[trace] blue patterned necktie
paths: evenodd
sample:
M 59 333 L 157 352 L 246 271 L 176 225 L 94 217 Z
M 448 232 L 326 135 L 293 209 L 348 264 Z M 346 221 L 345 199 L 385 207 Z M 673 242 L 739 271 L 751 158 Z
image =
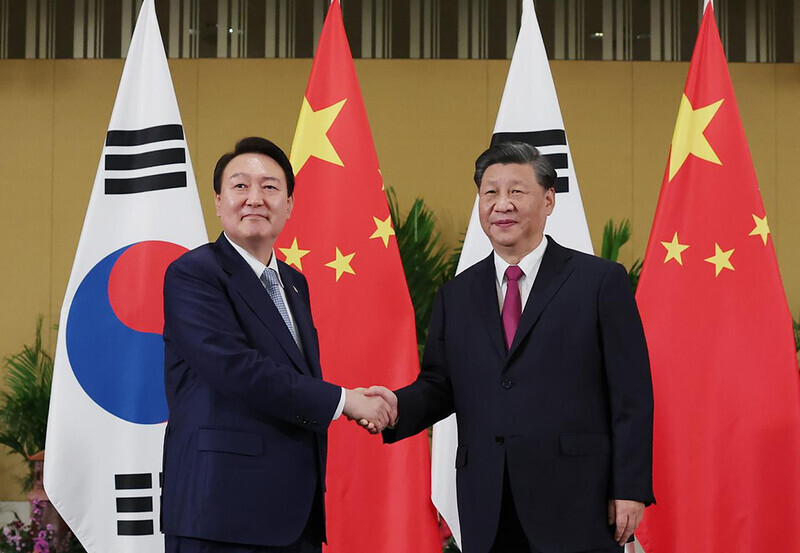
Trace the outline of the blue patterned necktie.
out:
M 298 338 L 295 330 L 291 322 L 287 306 L 285 304 L 279 290 L 280 285 L 277 273 L 268 266 L 263 272 L 260 279 L 265 288 L 284 321 L 292 336 L 295 342 L 298 343 Z

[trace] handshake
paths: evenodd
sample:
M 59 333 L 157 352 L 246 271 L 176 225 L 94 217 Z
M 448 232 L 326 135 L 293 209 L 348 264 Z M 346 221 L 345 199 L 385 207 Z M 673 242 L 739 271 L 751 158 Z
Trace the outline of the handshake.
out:
M 372 434 L 380 433 L 388 426 L 394 426 L 398 417 L 398 401 L 396 395 L 388 389 L 382 386 L 373 386 L 369 388 L 346 389 L 346 395 L 343 413 L 349 420 L 353 420 Z

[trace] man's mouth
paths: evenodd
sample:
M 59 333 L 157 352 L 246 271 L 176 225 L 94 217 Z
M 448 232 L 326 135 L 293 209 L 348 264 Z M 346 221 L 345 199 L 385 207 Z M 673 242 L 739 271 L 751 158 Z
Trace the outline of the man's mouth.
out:
M 495 226 L 502 228 L 507 228 L 512 226 L 516 224 L 516 221 L 512 220 L 499 220 L 492 223 Z
M 267 219 L 266 215 L 252 213 L 250 214 L 246 214 L 241 217 L 241 220 L 250 219 Z

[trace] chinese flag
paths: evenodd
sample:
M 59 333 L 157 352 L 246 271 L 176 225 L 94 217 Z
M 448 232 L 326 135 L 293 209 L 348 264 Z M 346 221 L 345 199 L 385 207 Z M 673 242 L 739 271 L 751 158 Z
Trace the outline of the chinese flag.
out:
M 339 1 L 334 0 L 328 11 L 298 121 L 290 158 L 297 177 L 294 210 L 276 245 L 281 258 L 304 273 L 309 282 L 313 313 L 319 336 L 324 379 L 346 387 L 381 385 L 396 389 L 414 379 L 419 370 L 414 316 L 366 113 L 343 24 Z M 343 417 L 330 427 L 327 487 L 328 552 L 337 553 L 396 553 L 440 551 L 436 513 L 430 500 L 430 460 L 427 434 L 423 433 L 391 447 Z
M 681 103 L 637 295 L 651 357 L 655 399 L 654 486 L 658 504 L 648 508 L 637 535 L 647 553 L 676 553 L 690 551 L 713 553 L 800 551 L 800 392 L 791 318 L 778 269 L 771 235 L 710 2 L 704 13 Z

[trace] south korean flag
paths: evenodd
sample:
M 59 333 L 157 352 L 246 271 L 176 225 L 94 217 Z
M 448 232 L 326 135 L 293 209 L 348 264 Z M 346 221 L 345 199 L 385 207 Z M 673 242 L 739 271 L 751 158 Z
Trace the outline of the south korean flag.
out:
M 158 553 L 164 551 L 164 539 L 159 530 L 160 483 L 163 439 L 168 413 L 164 387 L 163 282 L 167 265 L 187 251 L 208 241 L 182 122 L 156 18 L 154 0 L 143 1 L 105 138 L 97 137 L 103 148 L 62 308 L 56 352 L 46 444 L 44 484 L 50 500 L 89 553 Z
M 532 0 L 523 0 L 521 26 L 508 75 L 491 142 L 520 141 L 533 145 L 551 162 L 557 173 L 555 209 L 547 220 L 545 231 L 562 245 L 588 253 L 593 252 L 590 236 L 563 121 L 547 57 Z M 461 546 L 461 536 L 456 497 L 455 455 L 457 443 L 457 428 L 455 415 L 434 425 L 432 448 L 432 501 L 450 527 L 457 542 Z M 458 274 L 491 253 L 491 244 L 481 228 L 478 216 L 478 201 L 476 197 L 457 270 Z

